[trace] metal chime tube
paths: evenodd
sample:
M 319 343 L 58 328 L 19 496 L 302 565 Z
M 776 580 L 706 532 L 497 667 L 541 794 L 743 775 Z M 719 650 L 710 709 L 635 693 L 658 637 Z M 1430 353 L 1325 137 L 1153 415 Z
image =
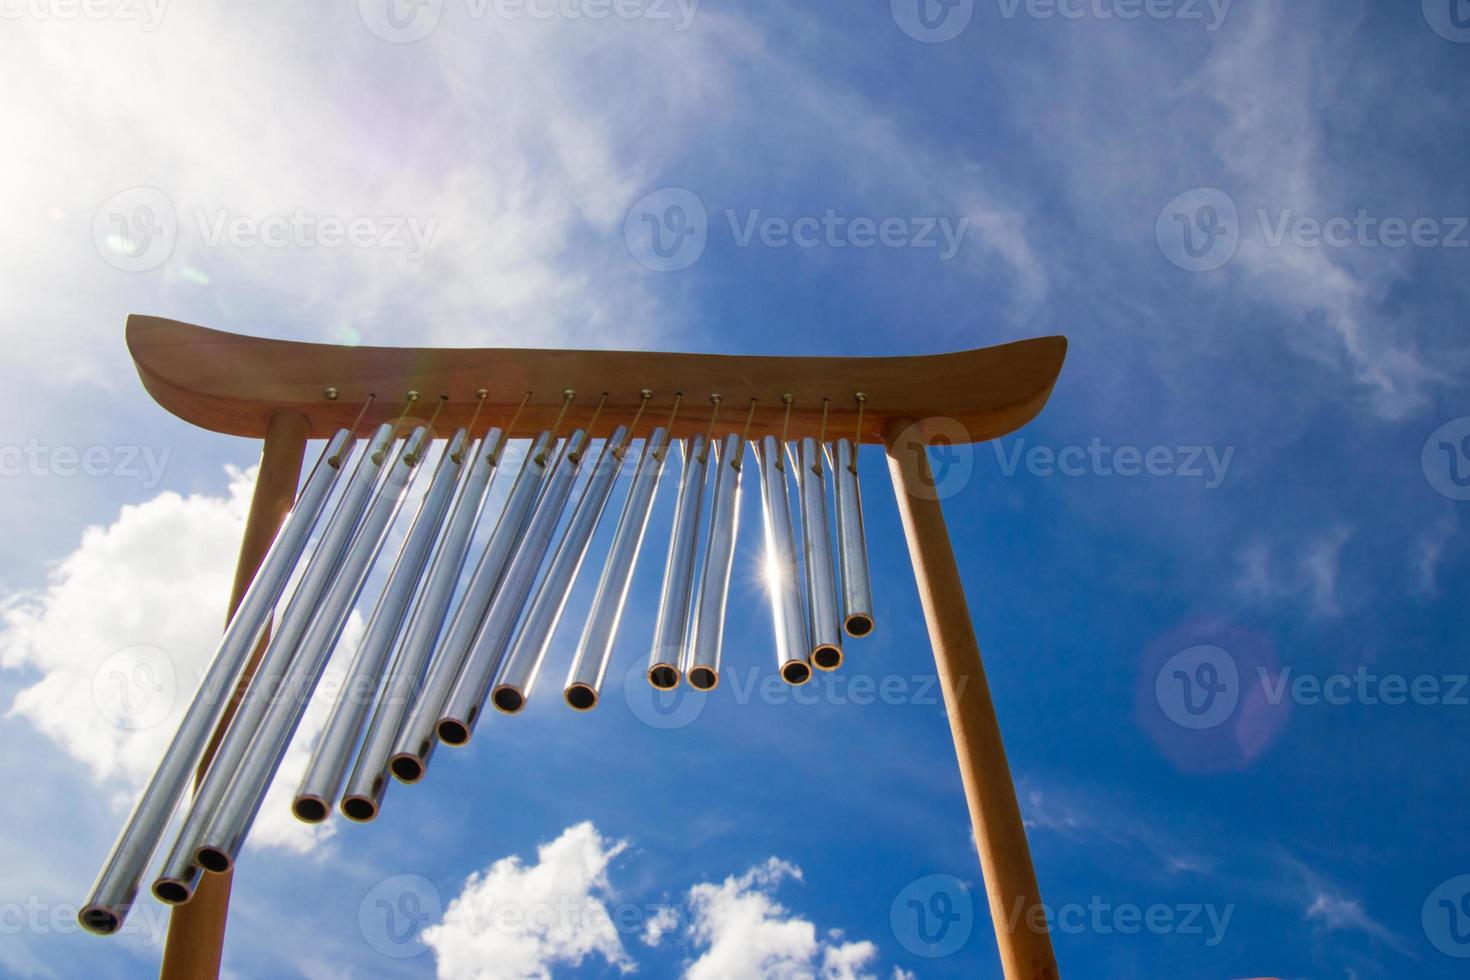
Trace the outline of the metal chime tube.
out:
M 125 824 L 78 916 L 83 927 L 100 934 L 116 933 L 128 914 L 148 865 L 226 707 L 229 695 L 266 627 L 272 611 L 304 551 L 312 531 L 341 472 L 342 455 L 350 444 L 350 433 L 344 428 L 332 437 L 304 485 L 225 630 L 199 690 L 186 711 L 159 764 Z
M 274 693 L 270 688 L 280 681 L 324 591 L 337 572 L 338 562 L 358 524 L 376 483 L 385 454 L 393 442 L 394 426 L 384 423 L 367 441 L 343 492 L 259 663 L 254 679 L 246 691 L 191 804 L 181 832 L 164 863 L 163 872 L 153 885 L 153 893 L 162 901 L 175 905 L 190 898 L 200 870 L 193 859 L 193 839 L 202 831 L 210 811 L 216 807 Z
M 539 569 L 544 559 L 571 492 L 588 439 L 585 430 L 577 430 L 566 442 L 560 456 L 546 477 L 546 486 L 537 503 L 530 524 L 488 612 L 436 727 L 440 741 L 456 746 L 465 744 L 471 736 L 492 682 L 499 670 Z
M 741 436 L 731 433 L 725 439 L 718 455 L 709 529 L 698 595 L 695 605 L 687 677 L 691 686 L 699 690 L 710 690 L 718 686 L 722 655 L 723 630 L 738 529 L 738 503 L 740 494 Z
M 313 824 L 327 819 L 332 800 L 342 783 L 365 721 L 383 679 L 384 667 L 400 633 L 432 550 L 443 529 L 446 514 L 465 465 L 468 432 L 460 428 L 445 446 L 429 486 L 366 627 L 365 633 L 345 676 L 341 694 L 329 716 L 294 799 L 293 812 L 300 819 Z
M 827 482 L 825 476 L 825 454 L 816 439 L 808 437 L 801 440 L 798 473 L 807 605 L 808 647 L 811 663 L 820 670 L 835 670 L 842 663 L 841 638 L 841 619 L 833 567 L 827 507 Z
M 552 434 L 544 430 L 531 445 L 489 541 L 445 633 L 430 656 L 424 680 L 394 740 L 388 763 L 394 776 L 404 782 L 414 782 L 421 778 L 436 743 L 436 726 L 511 562 L 525 535 L 532 510 L 547 473 Z
M 388 765 L 394 742 L 424 673 L 424 668 L 443 623 L 498 464 L 506 441 L 500 429 L 492 429 L 480 443 L 464 474 L 441 539 L 394 654 L 356 764 L 348 780 L 341 803 L 342 814 L 355 821 L 374 819 L 386 789 Z
M 683 442 L 684 458 L 674 519 L 654 633 L 647 678 L 656 689 L 669 690 L 677 687 L 683 662 L 698 546 L 698 534 L 707 466 L 705 436 L 697 435 Z
M 775 437 L 766 435 L 759 445 L 758 458 L 760 466 L 766 554 L 766 584 L 770 593 L 778 666 L 781 677 L 788 683 L 799 686 L 812 678 L 806 648 L 807 639 L 792 527 L 789 494 L 780 445 Z
M 865 538 L 855 444 L 846 439 L 835 442 L 836 515 L 839 566 L 841 571 L 843 626 L 849 636 L 862 637 L 871 633 L 874 624 L 871 580 Z
M 500 711 L 510 714 L 520 711 L 529 697 L 612 489 L 621 465 L 620 451 L 626 442 L 627 428 L 618 426 L 604 444 L 549 567 L 538 588 L 491 695 L 492 704 Z
M 212 814 L 195 850 L 196 861 L 211 872 L 227 872 L 235 861 L 337 643 L 395 521 L 431 436 L 429 429 L 420 426 L 408 439 L 403 452 L 393 461 L 385 478 L 380 481 L 371 505 L 295 654 L 289 677 L 273 699 L 218 808 Z
M 668 446 L 668 430 L 659 426 L 646 439 L 590 610 L 564 690 L 564 698 L 569 706 L 580 711 L 591 710 L 596 704 L 607 669 L 651 512 Z

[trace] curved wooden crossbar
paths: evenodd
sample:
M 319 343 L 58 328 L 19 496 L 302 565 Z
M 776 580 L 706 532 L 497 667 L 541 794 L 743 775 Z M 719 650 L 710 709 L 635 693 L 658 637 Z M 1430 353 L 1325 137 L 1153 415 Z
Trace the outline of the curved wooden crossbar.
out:
M 229 434 L 263 439 L 271 416 L 282 411 L 305 415 L 315 438 L 351 423 L 370 394 L 376 396 L 363 422 L 368 425 L 398 417 L 408 391 L 417 390 L 426 409 L 440 396 L 448 396 L 437 425 L 447 430 L 470 422 L 479 388 L 489 392 L 476 428 L 507 425 L 528 391 L 531 397 L 512 437 L 528 437 L 553 424 L 567 388 L 577 391 L 568 422 L 586 421 L 604 391 L 609 419 L 637 410 L 641 388 L 654 391 L 653 406 L 671 404 L 675 392 L 683 392 L 685 409 L 674 426 L 676 438 L 705 431 L 710 393 L 721 394 L 725 421 L 742 424 L 751 398 L 757 399 L 751 435 L 780 434 L 784 412 L 781 395 L 794 395 L 789 432 L 791 437 L 818 436 L 824 398 L 829 400 L 828 435 L 848 435 L 856 431 L 856 392 L 866 393 L 863 442 L 882 443 L 886 422 L 898 418 L 953 418 L 977 443 L 1004 435 L 1029 422 L 1046 404 L 1066 355 L 1064 337 L 1049 337 L 947 354 L 900 357 L 787 357 L 586 350 L 406 348 L 329 345 L 248 337 L 158 317 L 131 315 L 127 322 L 127 343 L 144 386 L 161 406 L 193 425 Z M 650 410 L 645 425 L 661 424 L 666 415 Z M 337 389 L 335 401 L 324 396 L 327 388 Z

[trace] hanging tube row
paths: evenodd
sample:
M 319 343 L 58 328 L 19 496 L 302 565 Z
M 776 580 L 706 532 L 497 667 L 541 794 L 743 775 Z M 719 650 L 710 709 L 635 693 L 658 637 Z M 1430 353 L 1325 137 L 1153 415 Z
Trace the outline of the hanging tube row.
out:
M 377 817 L 390 781 L 419 782 L 438 743 L 469 743 L 488 701 L 503 715 L 526 709 L 607 514 L 618 513 L 570 659 L 561 699 L 579 713 L 596 708 L 617 650 L 684 396 L 675 394 L 667 422 L 653 425 L 638 445 L 639 423 L 654 394 L 644 389 L 637 414 L 597 434 L 607 395 L 579 426 L 568 415 L 576 392 L 567 389 L 553 426 L 511 446 L 515 422 L 475 438 L 474 420 L 437 444 L 428 425 L 382 424 L 354 444 L 354 427 L 332 435 L 232 616 L 196 696 L 112 849 L 78 918 L 89 931 L 106 934 L 119 931 L 196 772 L 210 758 L 152 883 L 153 896 L 170 905 L 190 901 L 203 875 L 232 869 L 359 600 L 370 608 L 360 642 L 342 653 L 346 671 L 292 800 L 291 811 L 305 823 L 324 822 L 335 808 L 357 823 Z M 712 395 L 707 431 L 680 440 L 672 512 L 647 651 L 646 683 L 667 691 L 686 681 L 700 692 L 715 692 L 726 666 L 726 621 L 736 566 L 744 462 L 756 462 L 764 526 L 761 577 L 769 595 L 777 671 L 788 684 L 802 684 L 843 664 L 843 638 L 871 634 L 874 618 L 857 467 L 864 396 L 859 396 L 858 437 L 834 439 L 817 438 L 751 437 L 753 398 L 742 431 L 719 432 L 721 396 Z M 362 595 L 380 561 L 388 566 L 376 595 Z M 632 469 L 621 505 L 612 504 L 625 469 Z M 515 472 L 503 494 L 494 492 L 502 468 Z M 419 497 L 408 492 L 416 479 L 427 485 Z

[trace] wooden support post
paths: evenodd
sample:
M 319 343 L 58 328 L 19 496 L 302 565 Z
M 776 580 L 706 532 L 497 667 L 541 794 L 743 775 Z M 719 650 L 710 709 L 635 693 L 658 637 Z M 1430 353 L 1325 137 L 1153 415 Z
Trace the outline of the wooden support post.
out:
M 252 498 L 229 604 L 229 615 L 233 615 L 295 499 L 310 425 L 306 417 L 293 412 L 272 414 L 265 437 L 257 482 Z M 163 980 L 205 980 L 219 976 L 232 874 L 204 874 L 191 901 L 172 909 L 160 975 Z M 267 631 L 246 667 L 231 700 L 212 737 L 196 776 L 197 789 L 256 667 L 269 638 Z
M 919 426 L 911 420 L 894 419 L 885 428 L 890 470 L 928 629 L 970 813 L 1004 974 L 1007 980 L 1056 980 L 1058 971 L 1046 923 L 1040 914 L 1041 898 L 1000 731 L 958 569 Z

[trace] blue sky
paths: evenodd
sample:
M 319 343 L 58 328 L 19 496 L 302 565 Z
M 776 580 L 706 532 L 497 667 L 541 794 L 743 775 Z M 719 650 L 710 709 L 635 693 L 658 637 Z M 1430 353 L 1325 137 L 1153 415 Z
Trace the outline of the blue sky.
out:
M 1464 2 L 1070 3 L 895 1 L 826 12 L 769 3 L 631 3 L 599 18 L 583 3 L 144 4 L 3 4 L 0 87 L 11 142 L 0 179 L 5 411 L 0 427 L 0 759 L 14 789 L 0 800 L 0 974 L 17 977 L 154 975 L 163 910 L 140 901 L 129 936 L 81 936 L 69 923 L 217 636 L 258 445 L 189 428 L 143 393 L 121 342 L 125 315 L 145 312 L 252 334 L 342 343 L 583 346 L 801 354 L 920 354 L 1065 333 L 1071 354 L 1048 409 L 1017 435 L 944 458 L 946 505 L 1065 977 L 1345 978 L 1461 976 L 1470 945 L 1470 851 L 1457 819 L 1470 797 L 1450 757 L 1465 735 L 1465 476 L 1470 470 L 1464 319 L 1470 188 L 1463 178 L 1470 13 Z M 466 750 L 440 750 L 422 787 L 393 787 L 376 824 L 302 830 L 273 796 L 240 868 L 225 960 L 231 976 L 1000 976 L 952 749 L 882 453 L 861 458 L 879 629 L 806 704 L 761 694 L 772 669 L 770 616 L 758 577 L 759 488 L 746 482 L 723 686 L 679 728 L 650 724 L 622 691 L 651 631 L 675 473 L 666 473 L 601 709 L 575 717 L 555 698 L 589 594 L 584 575 L 531 706 L 519 718 L 490 718 Z M 169 694 L 143 727 L 118 727 L 100 664 L 163 668 Z M 895 905 L 939 894 L 963 914 L 931 958 Z M 670 202 L 705 230 L 658 270 L 642 215 L 666 218 Z M 853 245 L 853 219 L 898 219 L 890 243 Z M 561 909 L 550 928 L 505 923 L 495 911 Z M 359 240 L 330 246 L 331 225 L 357 221 Z M 853 676 L 895 692 L 862 704 Z M 287 761 L 300 772 L 319 709 Z

